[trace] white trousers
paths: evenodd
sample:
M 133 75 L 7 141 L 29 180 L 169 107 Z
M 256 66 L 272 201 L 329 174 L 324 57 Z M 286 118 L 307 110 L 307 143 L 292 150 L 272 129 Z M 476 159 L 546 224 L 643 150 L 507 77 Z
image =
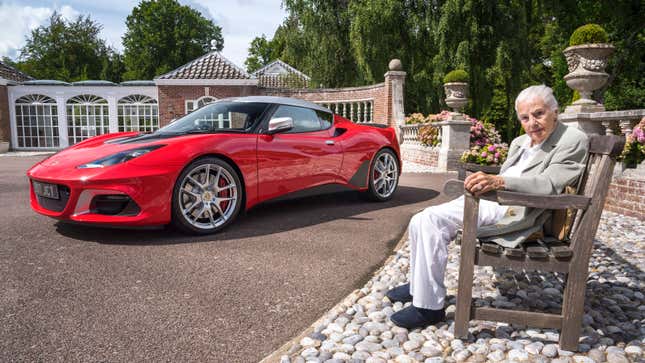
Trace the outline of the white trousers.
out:
M 444 278 L 448 257 L 448 245 L 455 237 L 458 230 L 462 227 L 463 222 L 464 196 L 439 205 L 429 207 L 413 216 L 408 227 L 410 249 L 411 247 L 410 266 L 410 292 L 413 297 L 413 306 L 421 308 L 437 310 L 444 308 L 444 302 L 446 294 L 446 289 L 444 283 Z M 486 200 L 480 200 L 478 226 L 496 223 L 504 216 L 508 207 Z

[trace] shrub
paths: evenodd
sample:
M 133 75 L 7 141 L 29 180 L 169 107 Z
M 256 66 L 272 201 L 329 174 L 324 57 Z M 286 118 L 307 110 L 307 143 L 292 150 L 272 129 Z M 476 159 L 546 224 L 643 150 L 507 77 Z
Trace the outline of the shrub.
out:
M 604 28 L 597 24 L 586 24 L 576 29 L 573 33 L 570 38 L 570 46 L 585 44 L 600 43 L 608 43 L 608 37 L 607 33 Z
M 641 163 L 645 158 L 645 117 L 633 129 L 631 134 L 627 136 L 624 149 L 619 158 L 627 167 L 634 167 Z
M 415 124 L 424 123 L 428 122 L 428 121 L 424 115 L 420 113 L 414 113 L 405 118 L 405 124 Z
M 495 143 L 482 146 L 475 146 L 462 154 L 460 161 L 466 163 L 473 163 L 481 165 L 501 165 L 507 157 L 508 151 L 508 146 L 505 144 L 499 144 Z
M 438 127 L 430 126 L 424 126 L 419 129 L 418 137 L 420 142 L 423 146 L 433 147 L 438 146 L 441 142 L 441 140 Z
M 468 82 L 469 76 L 467 72 L 461 69 L 457 69 L 450 72 L 444 77 L 444 83 L 461 82 Z

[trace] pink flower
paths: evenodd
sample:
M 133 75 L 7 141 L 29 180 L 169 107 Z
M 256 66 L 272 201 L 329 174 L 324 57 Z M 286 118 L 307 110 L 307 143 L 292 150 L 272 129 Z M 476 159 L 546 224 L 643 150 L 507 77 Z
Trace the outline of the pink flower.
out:
M 482 152 L 481 156 L 484 157 L 484 158 L 488 156 L 488 155 L 486 151 Z
M 500 153 L 498 152 L 497 151 L 494 155 L 494 156 L 496 159 L 500 157 Z
M 490 145 L 488 148 L 489 153 L 490 152 L 494 152 L 496 148 L 495 147 L 494 145 Z

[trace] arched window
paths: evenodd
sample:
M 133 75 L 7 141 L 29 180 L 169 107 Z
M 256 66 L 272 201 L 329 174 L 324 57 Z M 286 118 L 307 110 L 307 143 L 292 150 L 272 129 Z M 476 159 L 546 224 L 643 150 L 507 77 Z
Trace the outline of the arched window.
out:
M 59 147 L 58 112 L 56 101 L 49 97 L 37 94 L 30 94 L 22 97 L 16 100 L 15 105 L 16 116 L 17 146 L 31 148 L 54 148 Z
M 103 134 L 109 132 L 109 119 L 108 102 L 103 98 L 93 95 L 79 95 L 68 100 L 66 105 L 67 109 L 68 129 L 68 134 L 69 144 L 71 145 L 84 140 L 90 137 Z
M 187 114 L 208 104 L 216 101 L 216 98 L 209 96 L 204 96 L 200 98 L 195 100 L 187 100 L 186 103 L 186 114 Z
M 122 98 L 118 102 L 118 131 L 134 131 L 151 132 L 159 129 L 158 110 L 158 104 L 156 100 L 150 97 L 143 95 L 132 95 Z

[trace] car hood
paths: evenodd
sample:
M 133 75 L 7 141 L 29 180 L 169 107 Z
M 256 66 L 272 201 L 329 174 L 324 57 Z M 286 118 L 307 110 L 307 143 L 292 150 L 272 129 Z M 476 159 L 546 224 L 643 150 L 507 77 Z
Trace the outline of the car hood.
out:
M 153 145 L 171 145 L 180 142 L 186 142 L 188 138 L 194 138 L 207 137 L 210 135 L 198 134 L 191 135 L 163 134 L 143 134 L 135 132 L 130 132 L 126 133 L 115 133 L 93 137 L 84 141 L 62 150 L 39 163 L 39 165 L 50 167 L 72 168 L 121 152 L 140 148 Z

